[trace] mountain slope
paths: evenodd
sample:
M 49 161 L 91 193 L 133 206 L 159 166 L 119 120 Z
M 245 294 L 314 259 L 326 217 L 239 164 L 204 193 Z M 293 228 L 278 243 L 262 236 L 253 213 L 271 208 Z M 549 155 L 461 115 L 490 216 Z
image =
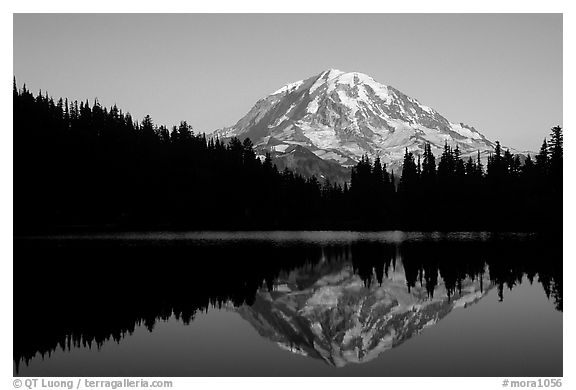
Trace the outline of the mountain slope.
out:
M 274 163 L 281 172 L 285 167 L 299 173 L 307 177 L 315 176 L 320 180 L 327 179 L 333 182 L 344 182 L 350 179 L 350 168 L 345 167 L 332 160 L 325 160 L 319 157 L 308 149 L 299 145 L 290 145 L 282 152 L 278 152 L 270 150 L 272 158 Z
M 392 87 L 377 82 L 369 76 L 358 72 L 346 73 L 333 68 L 307 79 L 288 84 L 257 102 L 251 110 L 232 127 L 216 130 L 215 135 L 225 138 L 233 137 L 250 138 L 261 152 L 272 151 L 279 155 L 291 152 L 290 145 L 298 145 L 309 150 L 323 160 L 335 162 L 344 167 L 351 167 L 366 153 L 372 158 L 379 156 L 391 168 L 398 172 L 406 148 L 418 155 L 422 154 L 425 143 L 430 143 L 434 154 L 439 157 L 446 142 L 453 147 L 459 146 L 463 157 L 474 156 L 480 150 L 483 160 L 494 148 L 495 144 L 473 128 L 464 124 L 451 122 L 434 110 Z

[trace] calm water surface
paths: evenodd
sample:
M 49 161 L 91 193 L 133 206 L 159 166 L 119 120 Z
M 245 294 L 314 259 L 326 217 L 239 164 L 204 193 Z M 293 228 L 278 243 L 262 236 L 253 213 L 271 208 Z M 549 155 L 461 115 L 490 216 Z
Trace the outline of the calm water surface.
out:
M 14 337 L 14 374 L 24 376 L 551 376 L 562 376 L 562 262 L 561 243 L 526 234 L 451 233 L 258 232 L 242 233 L 132 233 L 109 235 L 15 238 Z

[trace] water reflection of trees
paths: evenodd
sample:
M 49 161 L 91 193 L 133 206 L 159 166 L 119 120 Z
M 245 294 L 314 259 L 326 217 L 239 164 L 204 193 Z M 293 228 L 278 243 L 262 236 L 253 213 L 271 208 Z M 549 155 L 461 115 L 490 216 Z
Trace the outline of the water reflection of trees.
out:
M 475 279 L 497 286 L 500 301 L 504 299 L 506 289 L 512 289 L 526 277 L 530 283 L 539 282 L 558 310 L 562 311 L 562 268 L 561 245 L 537 240 L 496 239 L 488 241 L 412 241 L 394 244 L 373 241 L 333 244 L 295 243 L 278 243 L 267 241 L 209 242 L 199 245 L 184 241 L 130 242 L 72 240 L 67 242 L 15 240 L 14 305 L 14 356 L 17 366 L 22 362 L 26 363 L 37 354 L 49 354 L 58 348 L 87 347 L 99 346 L 111 339 L 117 342 L 141 325 L 152 331 L 156 322 L 174 316 L 188 325 L 197 314 L 213 307 L 251 305 L 259 288 L 273 289 L 275 279 L 296 269 L 307 276 L 298 280 L 299 288 L 305 288 L 330 268 L 337 269 L 349 263 L 367 286 L 373 283 L 381 284 L 398 267 L 402 266 L 408 291 L 418 284 L 425 287 L 429 297 L 433 297 L 439 283 L 443 283 L 449 298 L 458 294 L 465 279 Z

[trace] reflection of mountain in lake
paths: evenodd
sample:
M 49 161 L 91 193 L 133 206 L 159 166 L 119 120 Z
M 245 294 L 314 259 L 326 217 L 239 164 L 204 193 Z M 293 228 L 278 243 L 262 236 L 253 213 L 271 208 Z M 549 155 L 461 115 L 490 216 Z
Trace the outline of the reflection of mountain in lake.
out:
M 309 280 L 310 270 L 298 269 L 277 280 L 271 291 L 265 288 L 259 290 L 252 306 L 244 305 L 237 309 L 240 315 L 254 326 L 260 335 L 276 342 L 279 346 L 295 353 L 321 359 L 327 363 L 339 367 L 352 362 L 358 363 L 372 360 L 384 351 L 394 347 L 419 333 L 425 328 L 434 324 L 455 308 L 475 303 L 486 294 L 481 281 L 469 279 L 465 280 L 456 296 L 450 297 L 443 283 L 436 287 L 433 295 L 423 286 L 419 284 L 408 290 L 403 267 L 399 264 L 391 274 L 379 283 L 375 274 L 373 280 L 363 281 L 350 264 L 341 264 L 337 267 L 329 267 L 321 264 L 316 267 L 316 280 Z
M 453 308 L 480 298 L 483 292 L 482 282 L 497 289 L 499 300 L 505 299 L 506 292 L 526 279 L 531 283 L 539 283 L 556 308 L 562 311 L 562 243 L 524 236 L 442 235 L 430 237 L 423 234 L 411 234 L 392 239 L 383 232 L 370 235 L 329 233 L 315 239 L 312 233 L 289 233 L 273 236 L 259 233 L 254 237 L 237 238 L 228 236 L 198 239 L 175 235 L 56 239 L 15 239 L 14 244 L 14 362 L 26 364 L 37 355 L 46 356 L 59 349 L 99 347 L 111 340 L 120 342 L 140 325 L 153 332 L 157 320 L 173 317 L 186 324 L 194 320 L 197 313 L 225 305 L 235 308 L 256 327 L 261 334 L 285 346 L 338 365 L 351 361 L 365 361 L 411 337 L 450 312 Z

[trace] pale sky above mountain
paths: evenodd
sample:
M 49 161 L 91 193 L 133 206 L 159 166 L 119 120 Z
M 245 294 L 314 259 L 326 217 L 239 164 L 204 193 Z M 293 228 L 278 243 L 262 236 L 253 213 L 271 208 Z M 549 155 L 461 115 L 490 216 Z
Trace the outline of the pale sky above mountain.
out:
M 275 14 L 123 14 L 16 14 L 14 18 L 14 73 L 20 86 L 24 81 L 32 91 L 47 90 L 52 96 L 94 100 L 96 96 L 106 107 L 115 103 L 139 120 L 149 113 L 156 123 L 170 126 L 186 119 L 198 131 L 208 132 L 233 124 L 250 110 L 256 101 L 290 82 L 310 77 L 330 68 L 366 73 L 377 81 L 394 87 L 436 110 L 452 122 L 463 122 L 473 126 L 489 138 L 518 149 L 537 150 L 551 127 L 562 122 L 562 14 L 556 14 Z

